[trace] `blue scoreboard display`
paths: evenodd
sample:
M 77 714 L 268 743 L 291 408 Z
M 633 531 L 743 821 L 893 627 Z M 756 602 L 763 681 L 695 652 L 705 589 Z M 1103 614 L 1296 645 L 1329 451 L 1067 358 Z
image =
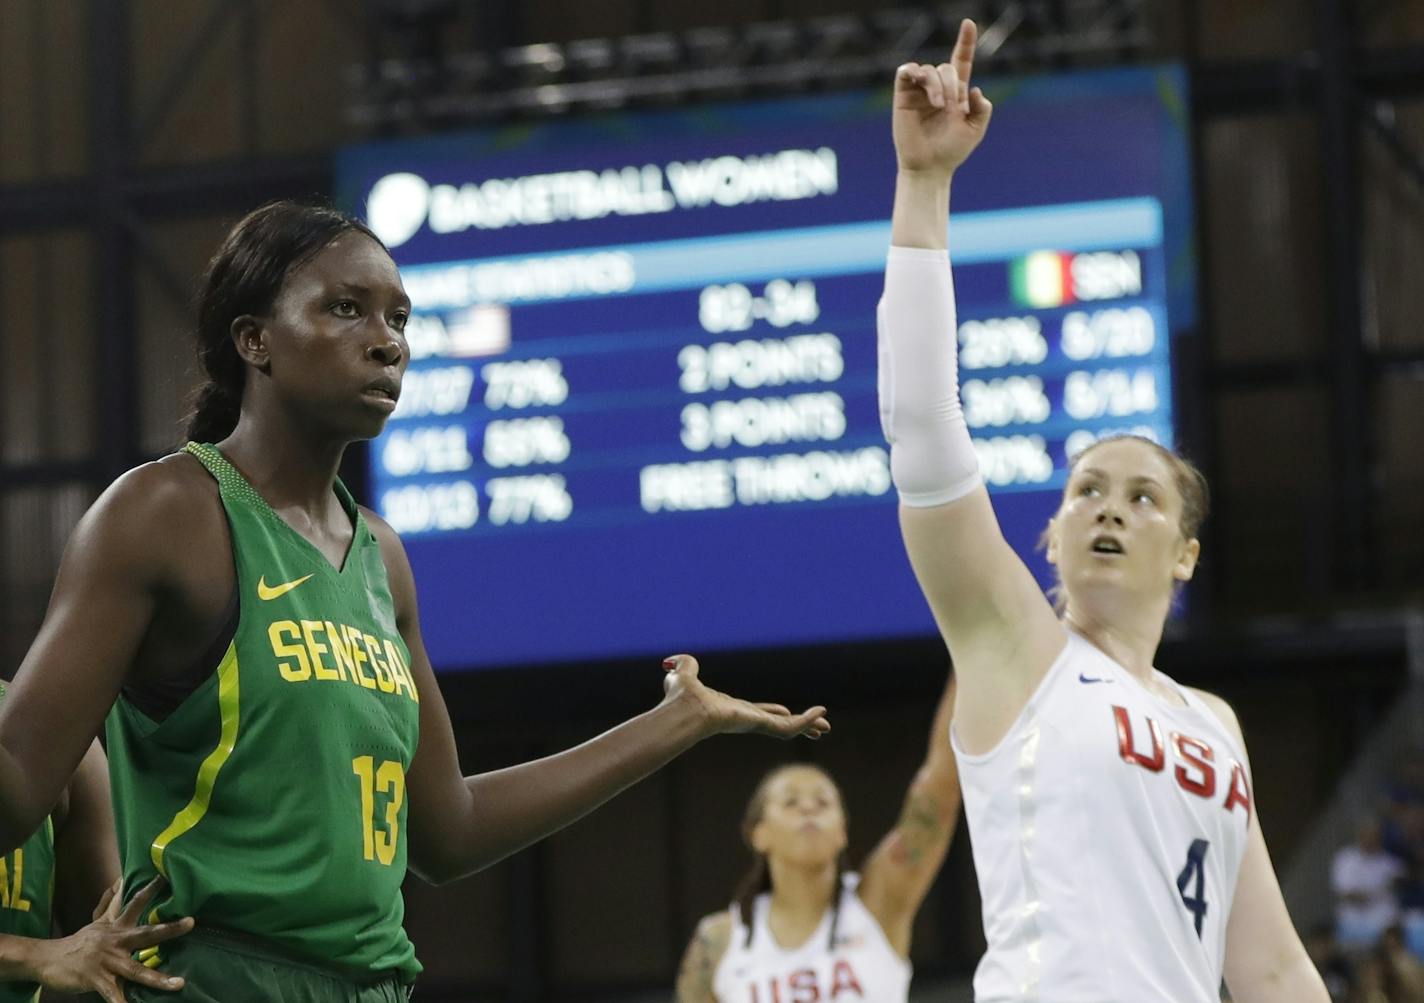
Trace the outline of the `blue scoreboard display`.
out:
M 440 670 L 926 635 L 934 629 L 899 542 L 895 498 L 876 405 L 876 305 L 882 285 L 894 173 L 887 91 L 519 125 L 345 150 L 339 158 L 339 193 L 391 247 L 412 300 L 409 373 L 385 433 L 370 445 L 371 499 L 406 541 L 420 590 L 425 641 Z M 950 239 L 959 309 L 957 337 L 964 409 L 1006 536 L 1046 584 L 1050 571 L 1033 550 L 1064 483 L 1067 456 L 1101 435 L 1130 430 L 1172 442 L 1171 332 L 1189 326 L 1193 285 L 1184 77 L 1174 68 L 1152 68 L 989 82 L 996 109 L 988 139 L 955 179 Z

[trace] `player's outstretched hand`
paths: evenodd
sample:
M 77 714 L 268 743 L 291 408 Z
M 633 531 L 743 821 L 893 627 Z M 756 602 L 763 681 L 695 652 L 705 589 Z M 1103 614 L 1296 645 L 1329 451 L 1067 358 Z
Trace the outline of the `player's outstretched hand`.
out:
M 951 60 L 936 66 L 908 62 L 896 70 L 893 103 L 893 133 L 899 166 L 902 171 L 949 174 L 967 159 L 985 135 L 993 107 L 979 88 L 970 86 L 978 30 L 973 21 L 967 19 L 962 22 Z
M 139 925 L 139 920 L 147 906 L 166 885 L 165 879 L 157 878 L 150 882 L 123 908 L 118 885 L 108 890 L 95 913 L 95 921 L 68 937 L 35 942 L 35 967 L 37 979 L 44 988 L 70 993 L 95 992 L 107 1003 L 127 1003 L 121 987 L 124 981 L 159 990 L 175 991 L 183 988 L 184 980 L 149 968 L 130 957 L 133 953 L 186 934 L 193 928 L 194 920 L 190 918 L 154 925 Z
M 788 708 L 779 704 L 747 702 L 712 689 L 700 681 L 698 663 L 692 656 L 684 654 L 665 659 L 664 702 L 695 701 L 695 705 L 705 717 L 708 734 L 731 733 L 756 733 L 785 739 L 800 736 L 816 739 L 830 731 L 823 706 L 815 706 L 799 714 L 792 714 Z

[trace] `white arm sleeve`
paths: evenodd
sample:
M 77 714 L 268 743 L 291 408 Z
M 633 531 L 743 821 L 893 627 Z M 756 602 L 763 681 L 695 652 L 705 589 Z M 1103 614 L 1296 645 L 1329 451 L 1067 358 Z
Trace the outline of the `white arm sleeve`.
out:
M 882 430 L 891 447 L 891 472 L 902 503 L 914 507 L 939 506 L 965 496 L 982 482 L 975 452 L 961 408 L 957 372 L 957 332 L 954 296 L 947 250 L 893 247 L 889 248 L 884 291 L 878 307 L 877 320 L 879 404 Z

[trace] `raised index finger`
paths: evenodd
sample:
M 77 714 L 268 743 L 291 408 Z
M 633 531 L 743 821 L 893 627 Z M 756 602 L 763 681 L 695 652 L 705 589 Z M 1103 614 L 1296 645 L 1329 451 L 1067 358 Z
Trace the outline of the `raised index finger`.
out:
M 970 85 L 974 56 L 977 43 L 977 27 L 974 21 L 966 18 L 961 23 L 955 46 L 952 54 L 951 61 L 958 75 L 961 86 L 967 91 Z

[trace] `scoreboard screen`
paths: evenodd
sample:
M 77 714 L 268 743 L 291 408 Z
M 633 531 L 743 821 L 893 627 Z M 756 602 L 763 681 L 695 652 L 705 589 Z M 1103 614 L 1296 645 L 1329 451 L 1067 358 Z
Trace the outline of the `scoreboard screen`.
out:
M 919 636 L 935 629 L 899 542 L 895 498 L 876 403 L 876 305 L 882 286 L 895 170 L 887 90 L 529 124 L 350 148 L 339 154 L 339 194 L 391 247 L 412 300 L 409 373 L 385 433 L 369 445 L 370 499 L 406 541 L 420 591 L 424 639 L 439 670 Z M 989 81 L 996 112 L 988 138 L 955 178 L 950 240 L 958 302 L 957 337 L 965 414 L 1006 535 L 1045 585 L 1051 576 L 1034 545 L 1059 498 L 1069 455 L 1101 435 L 1133 430 L 1169 444 L 1173 437 L 1171 334 L 1191 324 L 1193 279 L 1184 75 L 1172 67 Z

